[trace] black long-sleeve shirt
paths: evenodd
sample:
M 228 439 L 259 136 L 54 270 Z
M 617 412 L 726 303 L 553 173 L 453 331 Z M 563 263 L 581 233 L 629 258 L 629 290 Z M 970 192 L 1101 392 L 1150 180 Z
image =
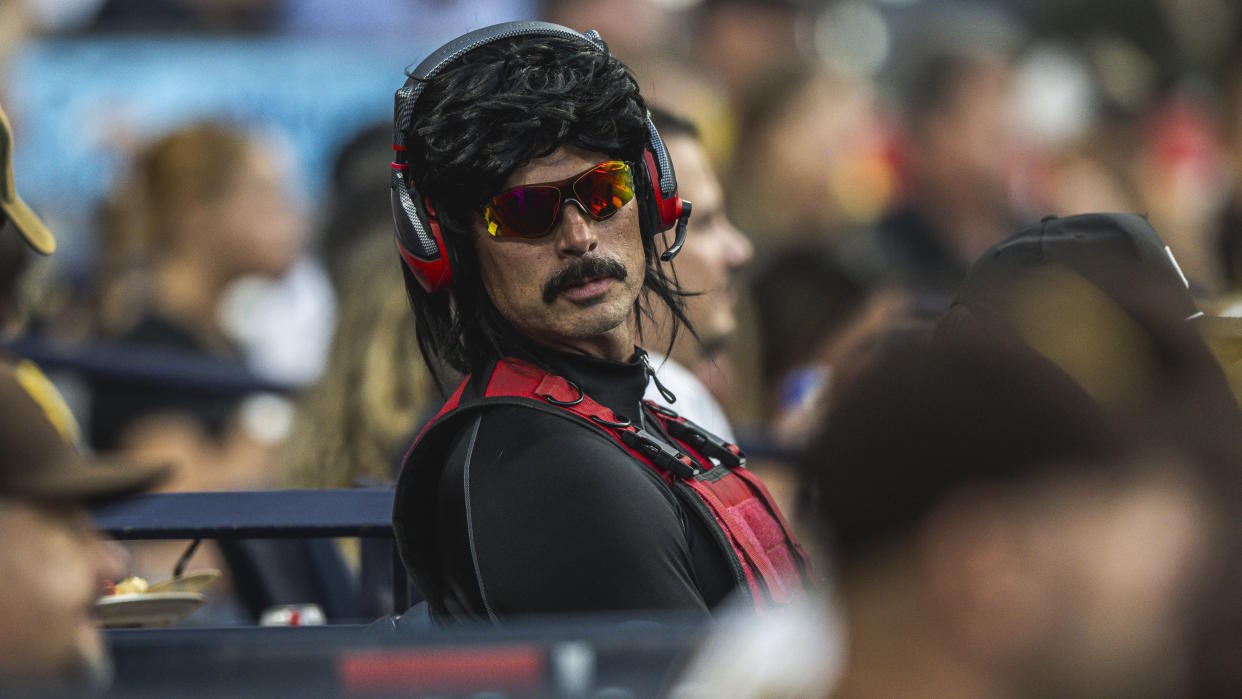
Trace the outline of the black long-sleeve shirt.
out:
M 733 590 L 734 580 L 726 559 L 704 526 L 650 468 L 624 453 L 595 431 L 529 408 L 503 405 L 485 408 L 459 423 L 459 431 L 450 440 L 438 490 L 436 532 L 443 607 L 455 618 L 497 620 L 525 613 L 684 611 L 707 612 Z M 573 382 L 593 399 L 638 424 L 647 381 L 646 369 L 637 355 L 628 363 L 609 362 L 578 355 L 543 351 L 541 358 L 555 373 Z

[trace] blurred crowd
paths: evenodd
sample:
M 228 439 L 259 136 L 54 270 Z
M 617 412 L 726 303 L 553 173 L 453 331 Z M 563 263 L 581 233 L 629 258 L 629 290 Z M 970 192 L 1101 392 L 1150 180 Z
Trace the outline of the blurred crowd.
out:
M 644 337 L 707 387 L 700 404 L 732 433 L 809 540 L 836 554 L 819 565 L 835 593 L 812 613 L 725 635 L 799 645 L 807 657 L 772 658 L 779 676 L 755 696 L 814 696 L 839 682 L 846 695 L 911 696 L 935 685 L 944 696 L 1204 696 L 1234 684 L 1242 635 L 1236 514 L 1242 451 L 1234 452 L 1241 378 L 1242 248 L 1242 5 L 1228 1 L 651 0 L 332 3 L 326 0 L 12 0 L 0 4 L 0 101 L 12 122 L 17 152 L 40 113 L 8 95 L 27 94 L 10 82 L 27 51 L 100 42 L 292 39 L 358 45 L 415 36 L 408 61 L 464 30 L 508 19 L 539 18 L 599 33 L 633 71 L 647 101 L 680 125 L 659 123 L 694 214 L 677 268 L 698 337 Z M 85 450 L 175 468 L 165 491 L 391 486 L 405 447 L 446 396 L 423 368 L 394 246 L 388 191 L 392 117 L 382 112 L 337 134 L 317 157 L 331 166 L 311 177 L 282 127 L 206 106 L 158 131 L 113 128 L 117 166 L 83 229 L 67 234 L 74 266 L 37 256 L 18 235 L 0 234 L 7 346 L 44 363 L 81 425 Z M 272 605 L 321 600 L 309 574 L 249 592 L 271 561 L 322 562 L 325 550 L 343 571 L 358 567 L 356 545 L 253 542 L 200 546 L 188 565 L 232 571 L 190 623 L 252 623 Z M 1053 245 L 1098 234 L 1143 242 L 1142 264 L 1086 264 Z M 743 687 L 727 670 L 742 645 L 707 645 L 683 691 Z M 131 544 L 130 573 L 163 578 L 183 556 L 184 541 Z M 365 600 L 349 608 L 357 618 L 391 612 L 392 600 Z M 1083 221 L 1061 218 L 1088 212 L 1134 212 L 1142 216 Z M 54 222 L 58 201 L 31 203 Z M 389 83 L 400 87 L 404 65 L 391 65 Z

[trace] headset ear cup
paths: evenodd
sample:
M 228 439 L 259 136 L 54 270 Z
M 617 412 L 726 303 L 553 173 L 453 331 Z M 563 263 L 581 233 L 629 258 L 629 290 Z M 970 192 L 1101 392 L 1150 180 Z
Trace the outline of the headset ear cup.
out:
M 424 202 L 406 184 L 404 166 L 394 163 L 390 194 L 398 249 L 405 264 L 428 293 L 435 293 L 448 289 L 451 285 L 451 262 L 438 220 L 433 214 L 429 214 Z
M 659 214 L 659 232 L 667 231 L 678 225 L 683 213 L 682 202 L 678 194 L 678 188 L 675 171 L 671 158 L 648 110 L 645 121 L 648 134 L 647 145 L 644 154 L 644 160 L 655 195 L 655 200 Z
M 663 232 L 671 229 L 677 225 L 682 213 L 682 202 L 676 191 L 675 185 L 670 196 L 666 196 L 660 185 L 660 172 L 651 149 L 647 149 L 644 153 L 644 161 L 658 214 L 657 219 L 659 224 L 657 232 Z
M 660 256 L 661 261 L 669 262 L 681 251 L 686 239 L 687 224 L 692 210 L 691 203 L 680 198 L 674 167 L 661 136 L 656 128 L 648 110 L 646 120 L 648 135 L 648 146 L 644 154 L 644 161 L 651 178 L 657 206 L 660 232 L 675 229 L 674 240 Z

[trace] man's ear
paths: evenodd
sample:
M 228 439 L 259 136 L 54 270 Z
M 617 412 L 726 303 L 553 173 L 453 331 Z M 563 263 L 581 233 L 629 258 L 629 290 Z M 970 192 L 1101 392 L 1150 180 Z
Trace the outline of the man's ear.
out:
M 916 554 L 934 615 L 932 622 L 940 626 L 942 636 L 961 652 L 995 665 L 1026 654 L 1049 633 L 1053 615 L 1050 583 L 1038 562 L 1031 560 L 1034 553 L 1029 545 L 1029 525 L 1000 486 L 969 487 L 951 494 L 929 514 L 916 540 Z

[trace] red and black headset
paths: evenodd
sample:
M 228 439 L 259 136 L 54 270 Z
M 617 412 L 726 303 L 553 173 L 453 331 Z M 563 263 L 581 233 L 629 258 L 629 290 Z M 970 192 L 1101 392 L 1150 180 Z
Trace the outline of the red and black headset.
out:
M 498 40 L 520 37 L 545 35 L 575 39 L 607 55 L 609 49 L 595 30 L 580 33 L 558 24 L 534 21 L 516 21 L 485 27 L 460 36 L 439 48 L 420 63 L 395 95 L 394 120 L 394 160 L 391 165 L 391 199 L 398 250 L 406 266 L 429 294 L 450 289 L 452 277 L 452 262 L 433 204 L 417 192 L 409 175 L 406 160 L 406 139 L 417 103 L 427 81 L 435 77 L 448 65 L 474 50 Z M 648 113 L 646 120 L 648 139 L 644 154 L 644 163 L 652 186 L 650 192 L 640 192 L 659 213 L 659 224 L 653 234 L 677 228 L 675 240 L 661 256 L 662 261 L 670 261 L 684 245 L 686 224 L 691 212 L 691 203 L 679 198 L 675 173 L 667 150 Z

